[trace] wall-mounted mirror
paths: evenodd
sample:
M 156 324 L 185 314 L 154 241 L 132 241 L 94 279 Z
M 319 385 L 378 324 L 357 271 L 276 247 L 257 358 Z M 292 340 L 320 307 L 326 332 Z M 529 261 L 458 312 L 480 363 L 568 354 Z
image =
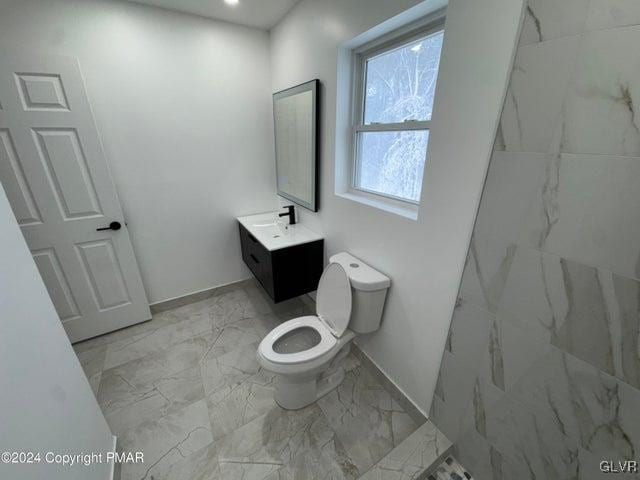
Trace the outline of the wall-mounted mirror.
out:
M 313 80 L 309 82 L 273 94 L 273 105 L 276 154 L 277 192 L 281 196 L 312 211 L 317 211 L 318 180 L 317 141 L 319 80 Z

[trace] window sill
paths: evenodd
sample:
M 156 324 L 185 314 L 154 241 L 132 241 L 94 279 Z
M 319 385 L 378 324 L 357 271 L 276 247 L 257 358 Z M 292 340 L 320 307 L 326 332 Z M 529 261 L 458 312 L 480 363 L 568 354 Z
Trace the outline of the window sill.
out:
M 418 205 L 407 204 L 403 202 L 368 193 L 352 189 L 345 192 L 336 192 L 336 195 L 342 198 L 363 204 L 372 207 L 416 221 L 418 216 Z

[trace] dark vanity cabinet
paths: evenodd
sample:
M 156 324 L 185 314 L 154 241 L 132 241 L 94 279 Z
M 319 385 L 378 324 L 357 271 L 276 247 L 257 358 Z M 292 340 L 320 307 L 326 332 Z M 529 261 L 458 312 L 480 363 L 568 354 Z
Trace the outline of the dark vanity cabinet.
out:
M 241 247 L 243 260 L 271 298 L 277 303 L 316 290 L 323 270 L 323 262 L 324 240 L 316 240 L 305 243 L 283 247 L 276 250 L 269 250 L 239 222 Z

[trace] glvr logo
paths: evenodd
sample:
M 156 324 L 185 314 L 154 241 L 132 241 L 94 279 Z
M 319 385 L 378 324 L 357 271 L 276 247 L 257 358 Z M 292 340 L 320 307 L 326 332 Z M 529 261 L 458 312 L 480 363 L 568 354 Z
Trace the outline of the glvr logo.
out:
M 600 462 L 600 470 L 605 473 L 638 473 L 638 462 L 633 460 L 621 461 L 616 461 L 606 460 Z

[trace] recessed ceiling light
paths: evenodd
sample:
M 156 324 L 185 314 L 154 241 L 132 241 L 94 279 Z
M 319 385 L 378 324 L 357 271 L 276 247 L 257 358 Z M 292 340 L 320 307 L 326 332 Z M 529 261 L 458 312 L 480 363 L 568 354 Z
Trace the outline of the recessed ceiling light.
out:
M 238 4 L 239 2 L 239 0 L 224 0 L 226 4 L 234 6 Z

